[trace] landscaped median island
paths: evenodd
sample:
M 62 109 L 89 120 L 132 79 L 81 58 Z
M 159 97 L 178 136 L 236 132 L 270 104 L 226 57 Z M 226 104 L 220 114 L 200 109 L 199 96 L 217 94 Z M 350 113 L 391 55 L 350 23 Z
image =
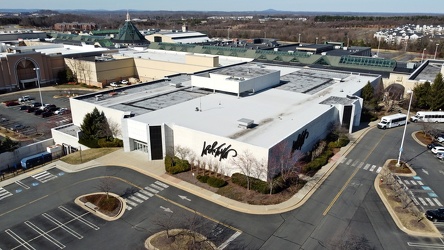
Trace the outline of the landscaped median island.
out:
M 108 221 L 113 221 L 119 219 L 123 214 L 125 210 L 126 204 L 124 200 L 118 195 L 113 193 L 107 192 L 99 192 L 83 195 L 75 199 L 75 203 L 84 209 L 101 218 Z
M 441 237 L 441 234 L 431 222 L 425 218 L 424 211 L 421 211 L 415 204 L 413 198 L 409 195 L 408 191 L 402 183 L 398 182 L 398 176 L 414 176 L 416 175 L 415 171 L 406 164 L 402 162 L 400 167 L 396 166 L 398 160 L 388 159 L 384 165 L 380 173 L 375 180 L 375 187 L 377 192 L 380 196 L 384 204 L 399 228 L 408 234 L 420 236 L 437 237 Z

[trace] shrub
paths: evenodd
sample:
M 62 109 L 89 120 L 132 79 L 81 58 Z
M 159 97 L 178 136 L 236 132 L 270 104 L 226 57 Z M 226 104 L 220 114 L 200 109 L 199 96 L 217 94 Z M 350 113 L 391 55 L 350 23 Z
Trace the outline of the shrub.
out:
M 123 147 L 123 141 L 119 139 L 115 138 L 111 139 L 113 140 L 107 140 L 106 138 L 102 138 L 98 140 L 98 145 L 101 147 Z
M 207 183 L 207 182 L 209 178 L 209 176 L 203 175 L 199 175 L 195 178 L 199 179 L 197 180 L 203 183 Z
M 207 184 L 213 187 L 218 188 L 222 187 L 228 184 L 227 183 L 224 179 L 223 181 L 223 179 L 211 176 L 207 180 Z
M 182 160 L 175 156 L 173 157 L 167 155 L 165 158 L 165 169 L 168 173 L 173 174 L 175 174 L 188 171 L 191 169 L 191 166 L 187 160 Z
M 250 189 L 264 194 L 268 194 L 269 190 L 268 183 L 253 177 L 249 177 L 250 185 Z M 247 178 L 244 174 L 238 173 L 234 173 L 231 177 L 232 182 L 245 188 L 247 188 Z
M 84 139 L 86 138 L 84 138 L 80 138 L 79 141 L 79 143 L 84 145 L 90 148 L 98 148 L 100 147 L 98 143 L 98 140 L 91 138 Z
M 325 151 L 321 154 L 321 155 L 310 162 L 303 167 L 303 172 L 306 173 L 312 173 L 317 171 L 323 166 L 327 164 L 330 157 L 333 156 L 333 152 L 329 149 Z

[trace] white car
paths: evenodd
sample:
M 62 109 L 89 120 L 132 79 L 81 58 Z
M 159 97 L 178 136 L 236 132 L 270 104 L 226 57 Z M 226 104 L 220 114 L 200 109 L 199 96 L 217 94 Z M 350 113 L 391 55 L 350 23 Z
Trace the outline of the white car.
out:
M 437 146 L 437 147 L 432 148 L 431 151 L 433 154 L 442 153 L 444 153 L 444 147 Z
M 65 108 L 61 108 L 55 111 L 54 112 L 55 115 L 62 114 L 63 114 L 68 110 Z
M 119 84 L 117 82 L 113 82 L 109 84 L 111 85 L 109 86 L 115 87 L 119 87 Z
M 128 84 L 128 80 L 123 80 L 122 79 L 121 84 L 126 85 Z
M 442 134 L 440 137 L 439 135 L 436 139 L 437 141 L 441 143 L 444 142 L 444 137 Z

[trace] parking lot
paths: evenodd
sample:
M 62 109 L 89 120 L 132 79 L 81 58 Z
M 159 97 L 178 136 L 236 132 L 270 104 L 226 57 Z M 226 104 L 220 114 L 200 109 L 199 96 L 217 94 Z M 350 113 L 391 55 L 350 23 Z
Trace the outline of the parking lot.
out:
M 51 138 L 51 128 L 67 124 L 72 122 L 70 111 L 69 96 L 73 94 L 78 95 L 89 93 L 89 91 L 83 90 L 58 90 L 42 91 L 42 98 L 40 99 L 39 91 L 26 92 L 26 94 L 17 92 L 0 96 L 0 102 L 3 102 L 0 106 L 0 126 L 12 132 L 15 132 L 19 137 L 22 136 L 37 137 L 41 140 Z M 65 108 L 69 111 L 62 112 L 62 114 L 53 114 L 53 112 L 45 118 L 41 114 L 37 115 L 33 112 L 27 112 L 27 110 L 21 110 L 21 106 L 31 106 L 33 102 L 41 102 L 42 99 L 44 104 L 52 104 L 59 108 Z M 32 100 L 28 100 L 19 104 L 21 105 L 10 106 L 6 106 L 4 102 L 11 101 L 16 101 L 24 96 L 30 96 Z

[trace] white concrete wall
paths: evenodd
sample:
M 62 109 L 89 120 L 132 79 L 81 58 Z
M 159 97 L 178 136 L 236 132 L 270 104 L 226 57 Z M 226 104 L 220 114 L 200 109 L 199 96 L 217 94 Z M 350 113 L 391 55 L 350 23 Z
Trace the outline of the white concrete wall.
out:
M 21 159 L 36 154 L 47 151 L 47 147 L 50 146 L 54 145 L 54 141 L 52 138 L 46 140 L 31 144 L 21 147 L 12 152 L 5 152 L 1 154 L 0 155 L 1 162 L 0 166 L 0 170 L 4 170 L 8 169 L 8 166 L 12 168 L 16 163 L 19 169 L 20 167 L 21 169 L 20 163 Z
M 268 155 L 268 149 L 255 146 L 236 141 L 231 139 L 213 135 L 193 130 L 183 127 L 177 125 L 173 125 L 174 141 L 175 146 L 179 145 L 191 149 L 196 157 L 195 165 L 198 159 L 208 169 L 212 169 L 212 166 L 217 166 L 219 173 L 229 176 L 235 173 L 242 173 L 241 169 L 233 164 L 233 160 L 243 156 L 247 152 L 251 154 L 252 158 L 254 158 L 258 161 L 266 162 Z M 205 146 L 210 146 L 216 141 L 218 147 L 225 143 L 224 148 L 230 146 L 231 151 L 228 153 L 227 158 L 220 158 L 220 155 L 215 157 L 215 154 L 208 153 L 202 155 L 205 142 Z M 263 172 L 259 178 L 266 181 L 266 172 Z
M 57 129 L 63 127 L 63 126 L 60 127 L 52 128 L 51 131 L 52 137 L 54 141 L 54 144 L 58 144 L 62 145 L 63 144 L 67 144 L 73 147 L 78 148 L 80 144 L 79 144 L 77 136 L 73 136 L 69 134 L 64 133 Z M 85 149 L 89 149 L 90 148 L 82 144 L 82 149 L 87 150 Z

